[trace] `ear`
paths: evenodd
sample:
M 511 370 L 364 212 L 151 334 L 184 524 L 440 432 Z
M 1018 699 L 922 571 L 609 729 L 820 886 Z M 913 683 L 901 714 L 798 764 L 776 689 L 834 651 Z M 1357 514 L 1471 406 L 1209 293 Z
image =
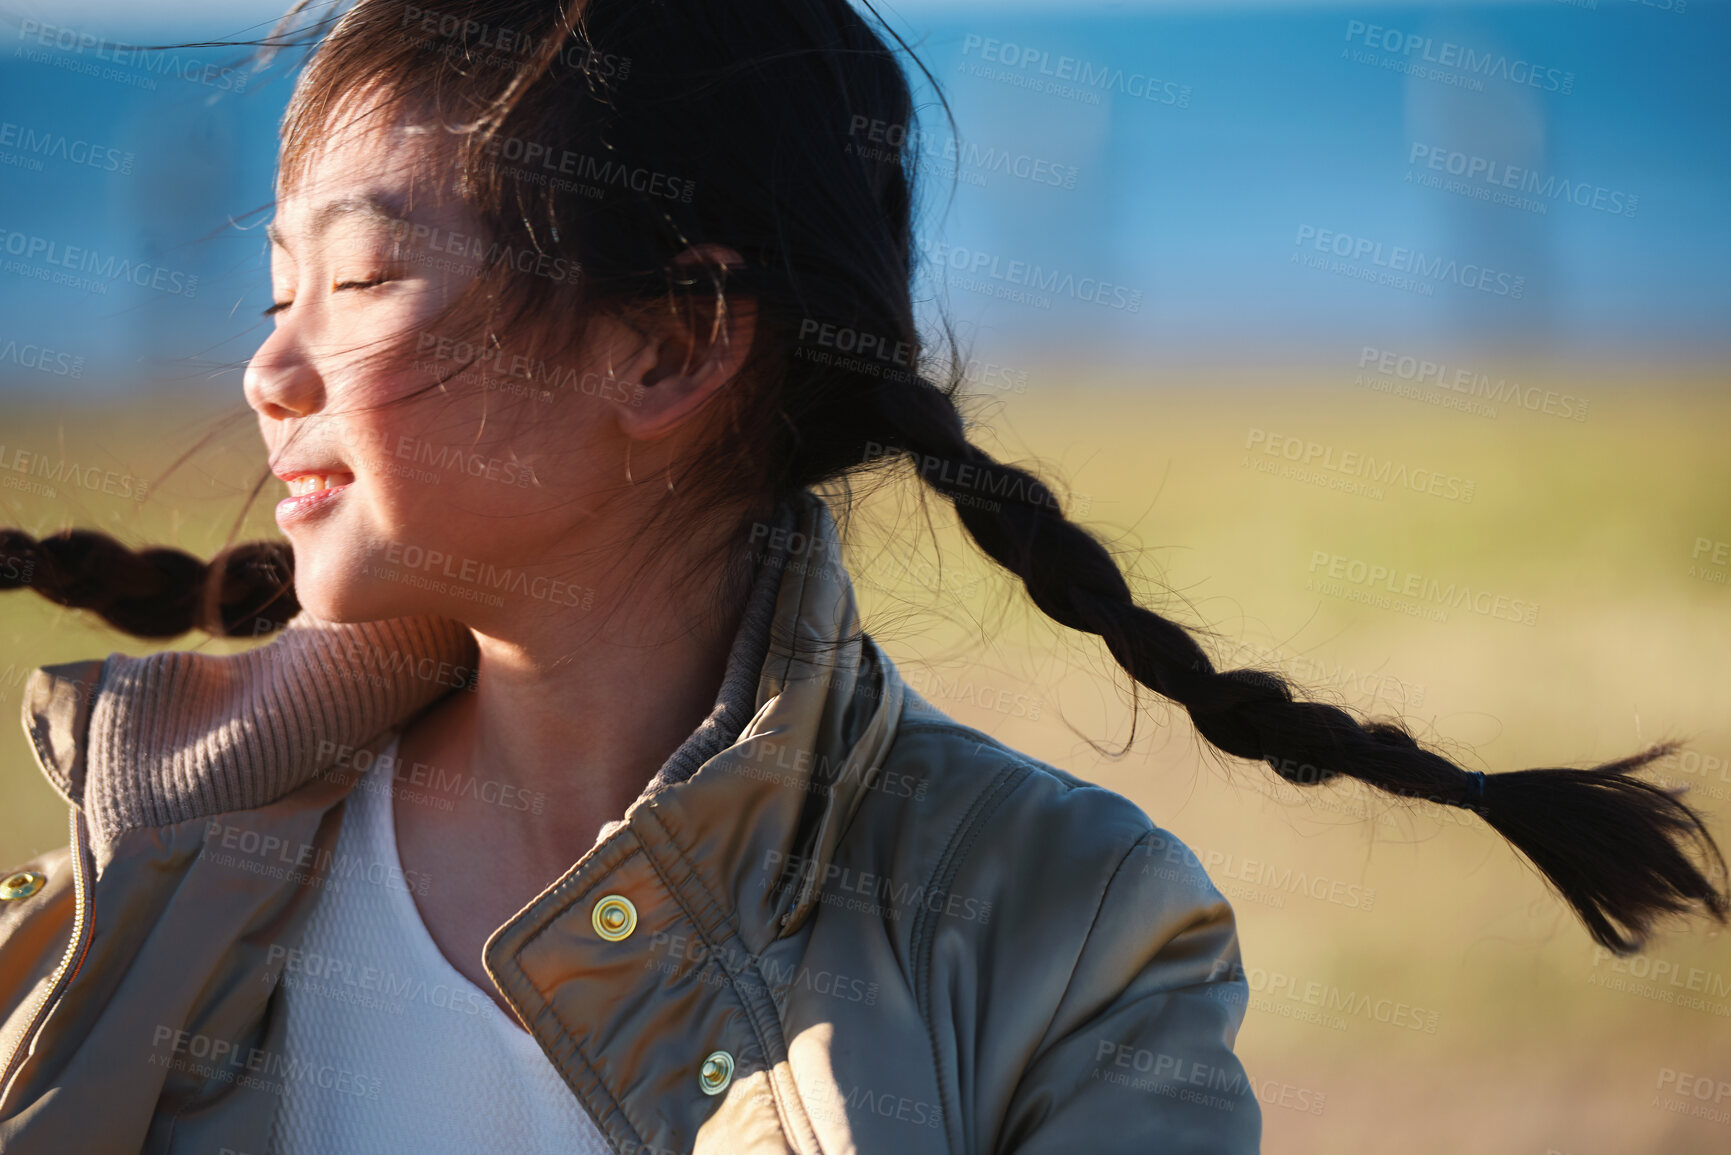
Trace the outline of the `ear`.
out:
M 681 320 L 644 340 L 614 376 L 633 386 L 631 399 L 616 402 L 621 430 L 634 440 L 653 441 L 665 436 L 689 419 L 737 375 L 752 345 L 756 315 L 755 302 L 736 293 L 724 296 L 725 308 L 712 311 L 710 323 L 697 332 Z M 688 249 L 674 261 L 676 270 L 686 271 L 701 289 L 717 276 L 725 282 L 725 268 L 744 264 L 738 253 L 722 245 L 705 243 Z

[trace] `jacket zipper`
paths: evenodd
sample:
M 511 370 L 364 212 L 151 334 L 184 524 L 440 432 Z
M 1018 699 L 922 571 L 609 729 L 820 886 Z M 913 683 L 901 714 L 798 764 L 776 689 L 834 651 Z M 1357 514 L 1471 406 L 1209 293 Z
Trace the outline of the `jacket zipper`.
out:
M 30 1013 L 27 1027 L 6 1059 L 0 1079 L 0 1117 L 4 1117 L 13 1082 L 32 1048 L 41 1026 L 80 968 L 90 943 L 92 918 L 91 913 L 90 875 L 92 871 L 87 827 L 82 810 L 74 805 L 70 811 L 72 855 L 71 860 L 74 875 L 75 917 L 72 933 L 64 955 L 47 990 L 40 995 Z

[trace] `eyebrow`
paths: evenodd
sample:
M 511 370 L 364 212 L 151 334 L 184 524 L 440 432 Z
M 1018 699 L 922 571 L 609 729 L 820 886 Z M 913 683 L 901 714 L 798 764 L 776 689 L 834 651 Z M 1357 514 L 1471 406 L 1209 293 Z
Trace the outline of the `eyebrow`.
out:
M 388 227 L 407 225 L 409 221 L 397 204 L 382 195 L 369 193 L 359 196 L 337 198 L 326 202 L 314 211 L 308 232 L 315 238 L 323 234 L 339 219 L 359 217 L 373 223 Z M 281 230 L 273 220 L 265 225 L 265 233 L 272 244 L 293 254 Z

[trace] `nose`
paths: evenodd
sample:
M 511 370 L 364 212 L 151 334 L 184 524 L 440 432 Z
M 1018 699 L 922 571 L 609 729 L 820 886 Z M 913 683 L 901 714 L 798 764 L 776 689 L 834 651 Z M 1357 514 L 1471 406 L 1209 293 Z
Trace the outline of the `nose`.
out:
M 275 329 L 249 362 L 243 380 L 243 390 L 248 404 L 262 416 L 278 420 L 305 417 L 317 412 L 325 404 L 325 394 L 321 377 L 300 346 L 292 339 L 290 326 L 282 326 Z

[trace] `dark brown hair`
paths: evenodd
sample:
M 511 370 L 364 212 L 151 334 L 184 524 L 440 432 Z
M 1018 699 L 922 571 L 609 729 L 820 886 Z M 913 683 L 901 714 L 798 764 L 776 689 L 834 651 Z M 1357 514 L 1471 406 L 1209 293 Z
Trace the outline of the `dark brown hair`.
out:
M 1658 916 L 1699 908 L 1725 922 L 1724 860 L 1700 816 L 1674 792 L 1639 779 L 1634 772 L 1676 748 L 1669 744 L 1592 768 L 1529 769 L 1483 776 L 1421 746 L 1403 727 L 1297 697 L 1293 684 L 1272 671 L 1215 668 L 1190 631 L 1137 603 L 1118 565 L 1096 536 L 1065 518 L 1060 500 L 1031 473 L 996 461 L 970 443 L 958 405 L 963 376 L 952 338 L 942 370 L 924 350 L 912 306 L 916 133 L 888 148 L 860 125 L 911 126 L 915 109 L 894 33 L 844 0 L 436 0 L 438 11 L 385 0 L 359 0 L 333 25 L 277 35 L 269 47 L 317 43 L 284 121 L 283 181 L 292 181 L 346 99 L 365 89 L 453 129 L 452 178 L 489 228 L 485 333 L 519 315 L 578 317 L 585 308 L 682 317 L 697 331 L 738 293 L 756 302 L 759 329 L 738 384 L 716 400 L 714 448 L 685 463 L 668 516 L 702 516 L 704 495 L 783 495 L 910 463 L 929 488 L 949 499 L 972 541 L 1022 583 L 1034 604 L 1055 622 L 1098 637 L 1135 682 L 1185 706 L 1198 732 L 1223 753 L 1258 761 L 1302 786 L 1347 776 L 1391 794 L 1469 807 L 1520 850 L 1572 906 L 1596 941 L 1619 954 L 1640 949 Z M 242 543 L 208 563 L 171 549 L 129 550 L 104 535 L 74 529 L 39 541 L 12 529 L 0 534 L 9 580 L 143 637 L 171 637 L 192 629 L 251 636 L 293 616 L 292 556 L 282 542 Z M 527 171 L 531 149 L 600 182 L 580 193 Z M 679 256 L 704 241 L 727 246 L 745 258 L 742 268 L 678 265 Z M 523 274 L 522 253 L 577 271 L 570 279 Z M 841 333 L 856 355 L 815 357 Z

